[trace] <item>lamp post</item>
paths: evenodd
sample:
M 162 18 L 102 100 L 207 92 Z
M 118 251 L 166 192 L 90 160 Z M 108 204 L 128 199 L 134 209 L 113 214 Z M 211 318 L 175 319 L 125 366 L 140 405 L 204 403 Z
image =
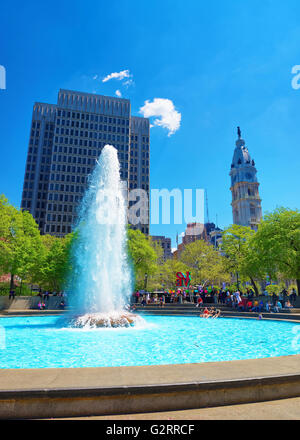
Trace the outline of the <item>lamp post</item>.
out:
M 147 284 L 148 274 L 146 273 L 145 272 L 144 285 L 144 289 L 146 292 Z

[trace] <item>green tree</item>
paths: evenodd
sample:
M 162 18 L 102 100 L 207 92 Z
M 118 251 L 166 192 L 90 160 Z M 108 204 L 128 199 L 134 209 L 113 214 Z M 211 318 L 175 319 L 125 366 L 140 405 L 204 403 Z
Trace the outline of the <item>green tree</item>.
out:
M 265 275 L 265 272 L 260 262 L 260 253 L 254 245 L 253 239 L 254 239 L 256 232 L 249 227 L 237 225 L 232 225 L 223 231 L 221 249 L 225 256 L 226 266 L 228 271 L 235 274 L 240 277 L 240 281 L 250 281 L 257 295 L 259 294 L 259 292 L 255 280 L 258 277 L 262 279 Z
M 182 262 L 175 259 L 167 259 L 163 264 L 159 265 L 157 270 L 153 277 L 153 287 L 157 289 L 174 289 L 176 286 L 176 272 L 185 272 L 189 271 L 189 267 Z
M 201 284 L 204 286 L 208 284 L 219 284 L 223 281 L 229 281 L 230 279 L 229 273 L 226 271 L 224 257 L 211 245 L 201 239 L 187 245 L 186 245 L 179 259 L 190 270 L 193 284 Z
M 276 279 L 278 273 L 289 279 L 296 279 L 298 294 L 300 294 L 300 214 L 299 210 L 292 210 L 282 207 L 277 209 L 273 212 L 266 215 L 260 224 L 253 243 L 260 254 L 260 263 L 272 278 Z
M 141 231 L 128 228 L 128 250 L 130 258 L 133 264 L 134 271 L 135 277 L 135 282 L 136 288 L 144 288 L 147 283 L 147 277 L 151 276 L 157 271 L 158 267 L 158 262 L 161 257 L 161 252 L 157 244 L 153 242 L 150 238 L 141 232 Z
M 31 214 L 26 211 L 20 211 L 8 203 L 7 199 L 3 196 L 0 196 L 0 269 L 2 273 L 11 273 L 11 289 L 14 284 L 14 276 L 17 275 L 22 278 L 31 277 L 38 261 L 40 260 L 42 252 L 42 247 L 40 233 L 37 225 Z
M 62 291 L 65 285 L 69 274 L 72 269 L 72 264 L 71 251 L 74 238 L 74 233 L 71 233 L 62 238 L 49 235 L 42 236 L 43 250 L 40 260 L 37 264 L 35 274 L 33 278 L 35 282 L 36 282 L 44 288 L 54 291 Z

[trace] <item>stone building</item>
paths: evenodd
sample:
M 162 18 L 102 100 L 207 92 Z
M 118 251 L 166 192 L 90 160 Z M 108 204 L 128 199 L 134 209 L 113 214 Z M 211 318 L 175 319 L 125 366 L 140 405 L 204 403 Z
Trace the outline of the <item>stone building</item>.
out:
M 165 261 L 170 258 L 172 258 L 171 242 L 171 238 L 170 238 L 163 236 L 151 236 L 152 240 L 159 243 L 161 246 L 163 250 L 163 255 L 164 261 Z
M 230 171 L 231 183 L 232 203 L 233 223 L 239 225 L 248 226 L 256 230 L 260 221 L 262 216 L 261 201 L 258 188 L 259 184 L 257 180 L 257 172 L 254 161 L 250 156 L 248 149 L 245 145 L 245 141 L 241 137 L 241 132 L 238 126 L 238 139 L 237 139 Z

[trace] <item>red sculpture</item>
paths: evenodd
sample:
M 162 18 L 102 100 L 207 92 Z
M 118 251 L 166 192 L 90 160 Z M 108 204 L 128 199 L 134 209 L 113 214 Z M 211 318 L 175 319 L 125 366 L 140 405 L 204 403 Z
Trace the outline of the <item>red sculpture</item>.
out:
M 181 272 L 177 272 L 176 275 L 177 279 L 176 280 L 176 286 L 179 286 L 184 287 L 182 286 L 188 287 L 190 283 L 190 272 L 186 272 L 186 275 L 183 275 L 185 274 Z

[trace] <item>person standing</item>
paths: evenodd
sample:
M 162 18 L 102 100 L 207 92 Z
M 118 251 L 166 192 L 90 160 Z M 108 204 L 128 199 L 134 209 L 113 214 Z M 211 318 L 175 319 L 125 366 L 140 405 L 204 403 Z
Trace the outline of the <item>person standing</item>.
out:
M 11 289 L 9 293 L 9 299 L 12 299 L 12 301 L 15 297 L 15 290 L 13 289 Z
M 239 291 L 237 291 L 236 294 L 236 302 L 238 305 L 241 301 L 241 295 Z
M 296 302 L 297 296 L 295 288 L 294 289 L 293 287 L 292 292 L 290 296 L 292 305 L 294 306 Z
M 200 295 L 197 300 L 196 308 L 197 307 L 201 307 L 202 303 L 203 305 L 203 301 Z

